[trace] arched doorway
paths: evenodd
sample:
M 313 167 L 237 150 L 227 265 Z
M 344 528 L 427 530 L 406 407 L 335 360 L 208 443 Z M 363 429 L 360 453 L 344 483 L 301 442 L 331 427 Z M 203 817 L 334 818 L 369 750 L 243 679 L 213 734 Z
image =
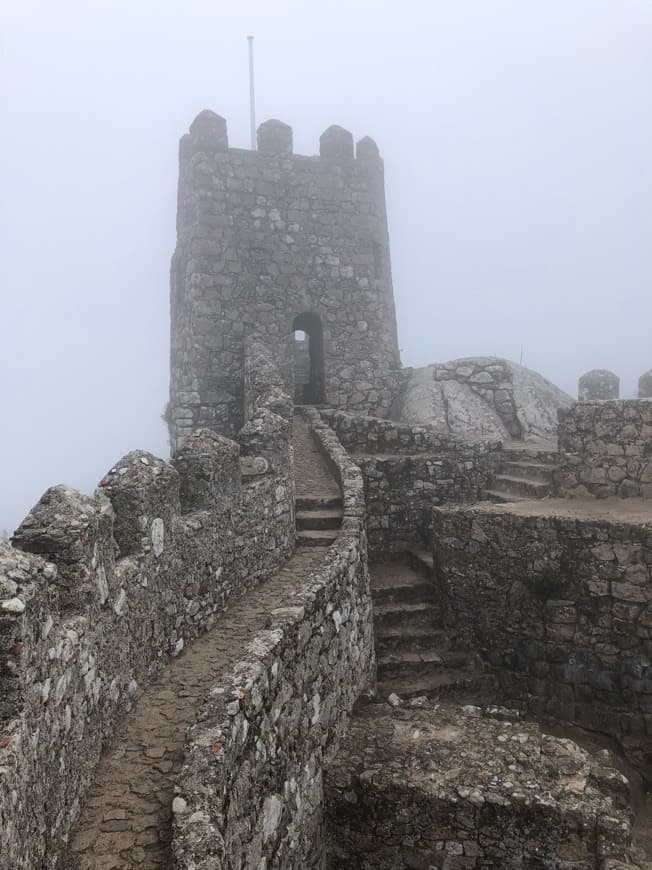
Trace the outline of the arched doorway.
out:
M 295 404 L 325 404 L 323 334 L 320 316 L 313 313 L 304 313 L 295 317 L 292 325 L 294 361 L 295 387 Z

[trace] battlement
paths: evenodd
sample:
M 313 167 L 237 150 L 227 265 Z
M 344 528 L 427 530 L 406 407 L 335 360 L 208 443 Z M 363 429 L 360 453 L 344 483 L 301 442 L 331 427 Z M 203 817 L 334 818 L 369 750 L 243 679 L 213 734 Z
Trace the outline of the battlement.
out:
M 260 124 L 257 130 L 257 150 L 230 148 L 228 140 L 227 121 L 221 116 L 210 110 L 202 110 L 190 125 L 189 132 L 182 137 L 180 144 L 180 160 L 182 164 L 197 154 L 212 155 L 219 153 L 247 154 L 262 161 L 271 157 L 303 157 L 293 153 L 293 132 L 291 127 L 278 119 L 270 119 Z M 354 160 L 365 161 L 381 161 L 378 146 L 371 137 L 365 136 L 355 144 L 352 133 L 338 125 L 330 125 L 319 138 L 319 158 L 331 161 L 338 161 L 345 164 Z M 302 158 L 314 161 L 315 157 Z

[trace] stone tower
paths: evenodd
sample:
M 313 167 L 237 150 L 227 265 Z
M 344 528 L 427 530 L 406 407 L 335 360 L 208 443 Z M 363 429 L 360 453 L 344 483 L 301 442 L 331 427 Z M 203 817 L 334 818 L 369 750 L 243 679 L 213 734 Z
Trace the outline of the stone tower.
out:
M 321 136 L 319 157 L 293 155 L 291 128 L 279 121 L 267 121 L 258 128 L 258 151 L 228 148 L 226 120 L 208 110 L 197 117 L 181 141 L 176 246 L 171 269 L 171 383 L 169 412 L 173 445 L 201 425 L 232 436 L 243 423 L 244 346 L 247 335 L 259 333 L 271 345 L 287 378 L 288 391 L 300 400 L 381 415 L 387 414 L 397 389 L 400 368 L 385 205 L 383 164 L 374 141 L 362 138 L 355 151 L 352 134 L 334 125 Z M 295 335 L 308 344 L 309 361 L 296 369 L 304 384 L 294 385 Z

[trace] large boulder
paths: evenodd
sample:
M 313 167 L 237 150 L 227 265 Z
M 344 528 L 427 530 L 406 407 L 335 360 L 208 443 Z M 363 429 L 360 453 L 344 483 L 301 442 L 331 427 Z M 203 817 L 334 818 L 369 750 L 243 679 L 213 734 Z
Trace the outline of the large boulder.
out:
M 407 423 L 428 423 L 440 431 L 468 438 L 478 437 L 504 440 L 555 441 L 557 432 L 557 410 L 572 405 L 572 398 L 537 373 L 510 361 L 491 357 L 471 357 L 414 369 L 408 377 L 400 408 L 400 420 Z

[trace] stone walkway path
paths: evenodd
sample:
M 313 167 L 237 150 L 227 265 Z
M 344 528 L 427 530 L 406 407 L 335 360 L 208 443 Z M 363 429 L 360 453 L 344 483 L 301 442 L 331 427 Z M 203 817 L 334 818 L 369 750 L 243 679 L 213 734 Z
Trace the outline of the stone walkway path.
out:
M 293 595 L 302 588 L 311 572 L 323 558 L 324 548 L 301 548 L 273 578 L 233 603 L 210 632 L 196 640 L 156 676 L 112 738 L 99 763 L 78 824 L 71 838 L 70 851 L 61 864 L 65 870 L 150 870 L 170 867 L 171 811 L 175 781 L 183 760 L 184 739 L 188 726 L 193 723 L 209 689 L 227 667 L 242 658 L 247 644 L 268 624 L 270 611 L 286 604 Z M 311 488 L 319 492 L 335 485 L 324 461 L 314 446 L 308 428 L 298 424 L 295 417 L 295 471 L 298 482 L 309 478 Z
M 247 644 L 267 624 L 271 610 L 284 605 L 305 583 L 309 573 L 323 557 L 323 550 L 305 548 L 298 551 L 275 576 L 256 590 L 236 601 L 210 632 L 198 639 L 156 676 L 117 731 L 99 764 L 71 845 L 71 854 L 64 867 L 82 870 L 108 870 L 137 867 L 143 870 L 166 867 L 170 865 L 171 811 L 175 781 L 183 760 L 183 747 L 186 730 L 193 722 L 210 688 L 227 666 L 242 658 Z
M 295 458 L 296 495 L 298 501 L 305 497 L 325 499 L 338 499 L 341 495 L 340 490 L 329 469 L 311 434 L 307 423 L 301 416 L 295 416 L 293 424 L 293 443 Z

